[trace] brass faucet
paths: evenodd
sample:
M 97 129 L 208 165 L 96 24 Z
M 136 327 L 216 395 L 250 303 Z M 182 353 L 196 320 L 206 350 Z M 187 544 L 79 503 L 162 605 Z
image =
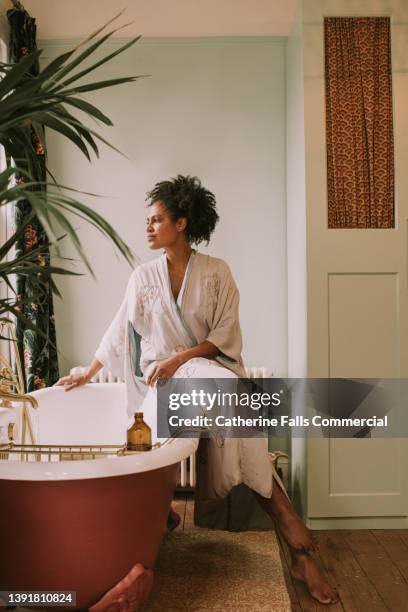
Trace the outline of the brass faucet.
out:
M 12 389 L 18 387 L 18 381 L 9 365 L 7 364 L 0 369 L 0 407 L 11 407 L 11 402 L 18 401 L 29 402 L 33 408 L 38 408 L 38 403 L 36 399 L 30 395 L 12 391 Z
M 17 342 L 14 327 L 9 321 L 0 323 L 0 335 L 7 334 L 14 357 L 16 368 L 16 374 L 11 365 L 4 355 L 0 355 L 0 408 L 11 408 L 14 402 L 23 402 L 22 429 L 22 443 L 25 443 L 27 428 L 32 443 L 35 444 L 35 438 L 29 412 L 26 405 L 28 403 L 34 408 L 38 408 L 38 402 L 34 397 L 25 393 L 22 365 L 17 347 Z

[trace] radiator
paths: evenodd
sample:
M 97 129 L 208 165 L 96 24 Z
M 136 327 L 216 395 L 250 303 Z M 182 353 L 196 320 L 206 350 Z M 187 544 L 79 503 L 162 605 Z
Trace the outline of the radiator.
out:
M 196 483 L 196 472 L 195 453 L 181 462 L 180 474 L 179 481 L 177 485 L 180 488 L 194 488 Z M 268 378 L 272 376 L 272 372 L 270 369 L 263 367 L 246 367 L 246 373 L 249 378 Z M 96 383 L 111 382 L 109 383 L 123 382 L 123 380 L 117 377 L 112 376 L 110 372 L 103 367 L 92 380 L 92 381 Z M 84 372 L 87 369 L 84 367 L 75 367 L 70 370 L 70 374 L 75 374 Z M 278 451 L 276 454 L 279 457 L 287 457 L 287 455 Z M 286 480 L 285 475 L 285 470 L 283 469 L 284 482 Z

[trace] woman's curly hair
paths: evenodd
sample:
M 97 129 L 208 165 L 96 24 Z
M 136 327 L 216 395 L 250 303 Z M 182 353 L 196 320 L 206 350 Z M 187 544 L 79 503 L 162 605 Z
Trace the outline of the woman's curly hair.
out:
M 171 180 L 156 183 L 155 187 L 147 194 L 147 199 L 151 199 L 149 206 L 158 201 L 163 202 L 171 214 L 174 221 L 182 217 L 187 218 L 186 234 L 187 240 L 191 243 L 198 244 L 204 240 L 208 244 L 211 235 L 219 218 L 216 209 L 216 202 L 214 194 L 202 186 L 200 180 L 196 177 L 178 175 L 177 177 Z

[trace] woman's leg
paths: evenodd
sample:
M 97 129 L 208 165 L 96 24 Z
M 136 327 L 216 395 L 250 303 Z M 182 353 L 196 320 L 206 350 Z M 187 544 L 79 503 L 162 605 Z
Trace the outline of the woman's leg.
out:
M 274 520 L 278 526 L 289 548 L 292 560 L 291 575 L 295 578 L 305 582 L 311 595 L 321 603 L 326 604 L 338 602 L 338 594 L 329 584 L 322 574 L 315 560 L 311 557 L 311 553 L 319 550 L 318 544 L 314 538 L 312 533 L 304 524 L 296 512 L 278 475 L 274 472 L 274 484 L 271 498 L 266 498 L 253 491 L 261 506 Z
M 275 470 L 273 474 L 274 482 L 272 489 L 272 496 L 269 498 L 264 497 L 253 491 L 256 497 L 261 506 L 277 523 L 285 540 L 291 548 L 299 552 L 309 554 L 318 550 L 318 545 L 311 531 L 305 525 L 296 512 L 283 484 Z

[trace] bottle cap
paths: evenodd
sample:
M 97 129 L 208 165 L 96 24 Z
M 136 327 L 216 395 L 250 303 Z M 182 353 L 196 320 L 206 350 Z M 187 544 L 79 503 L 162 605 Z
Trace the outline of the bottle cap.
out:
M 136 417 L 142 417 L 143 419 L 143 412 L 135 412 L 134 415 Z

